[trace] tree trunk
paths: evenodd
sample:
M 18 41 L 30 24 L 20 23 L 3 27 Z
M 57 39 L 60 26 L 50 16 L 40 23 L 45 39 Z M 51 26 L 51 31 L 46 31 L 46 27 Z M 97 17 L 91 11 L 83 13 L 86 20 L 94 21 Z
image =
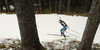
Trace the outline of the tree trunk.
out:
M 49 9 L 51 13 L 51 0 L 49 0 Z
M 14 3 L 17 15 L 19 24 L 21 37 L 21 43 L 22 41 L 21 46 L 23 49 L 24 50 L 44 50 L 43 46 L 40 44 L 38 35 L 37 30 L 36 22 L 35 19 L 34 6 L 34 0 L 14 0 Z
M 39 13 L 41 13 L 41 0 L 39 0 L 39 11 L 40 9 Z
M 9 12 L 10 12 L 10 8 L 8 2 L 8 0 L 5 0 L 6 7 L 6 11 Z
M 61 10 L 62 6 L 62 0 L 59 0 L 59 13 L 62 13 L 62 8 Z
M 57 0 L 55 0 L 55 13 L 57 13 Z
M 87 22 L 85 30 L 80 44 L 78 48 L 78 50 L 91 50 L 92 43 L 94 39 L 96 32 L 97 29 L 100 22 L 100 0 L 93 0 L 91 9 Z
M 68 2 L 67 13 L 70 13 L 71 5 L 71 0 L 68 0 Z
M 4 11 L 3 10 L 3 5 L 1 0 L 0 2 L 0 12 Z
M 55 12 L 55 0 L 51 0 L 51 12 Z
M 92 0 L 87 0 L 85 8 L 85 13 L 90 11 L 91 3 L 92 5 Z

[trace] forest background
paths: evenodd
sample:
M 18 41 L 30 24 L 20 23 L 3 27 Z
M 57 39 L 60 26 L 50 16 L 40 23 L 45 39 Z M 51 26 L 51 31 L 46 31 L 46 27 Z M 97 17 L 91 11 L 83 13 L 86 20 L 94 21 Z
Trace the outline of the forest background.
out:
M 49 14 L 52 13 L 65 14 L 72 14 L 70 15 L 77 14 L 84 15 L 88 15 L 89 10 L 90 12 L 91 3 L 92 5 L 92 0 L 34 0 L 35 12 L 36 13 L 40 13 L 45 14 L 45 13 Z M 0 12 L 7 12 L 5 13 L 10 12 L 15 12 L 14 4 L 12 0 L 0 0 Z

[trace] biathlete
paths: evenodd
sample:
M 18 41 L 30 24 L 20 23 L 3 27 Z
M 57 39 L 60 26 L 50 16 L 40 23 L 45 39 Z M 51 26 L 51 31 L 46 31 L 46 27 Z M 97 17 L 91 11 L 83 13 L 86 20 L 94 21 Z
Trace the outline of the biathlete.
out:
M 59 19 L 59 23 L 64 27 L 62 29 L 61 27 L 60 33 L 61 31 L 61 35 L 63 35 L 66 39 L 66 34 L 65 36 L 64 31 L 66 31 L 68 27 L 67 25 L 63 20 Z

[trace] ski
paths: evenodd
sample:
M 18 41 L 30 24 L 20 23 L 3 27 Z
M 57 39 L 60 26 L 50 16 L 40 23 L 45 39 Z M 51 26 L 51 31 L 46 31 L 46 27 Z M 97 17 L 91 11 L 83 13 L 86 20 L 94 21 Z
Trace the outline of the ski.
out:
M 49 34 L 47 35 L 58 36 L 62 36 L 64 35 L 54 34 Z M 67 34 L 66 37 L 69 37 Z

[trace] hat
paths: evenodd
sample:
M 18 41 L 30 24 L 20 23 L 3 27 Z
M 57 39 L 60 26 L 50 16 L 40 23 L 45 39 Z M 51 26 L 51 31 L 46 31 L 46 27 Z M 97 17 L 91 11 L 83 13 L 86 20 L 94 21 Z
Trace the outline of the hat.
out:
M 60 22 L 62 22 L 61 18 L 59 21 Z

